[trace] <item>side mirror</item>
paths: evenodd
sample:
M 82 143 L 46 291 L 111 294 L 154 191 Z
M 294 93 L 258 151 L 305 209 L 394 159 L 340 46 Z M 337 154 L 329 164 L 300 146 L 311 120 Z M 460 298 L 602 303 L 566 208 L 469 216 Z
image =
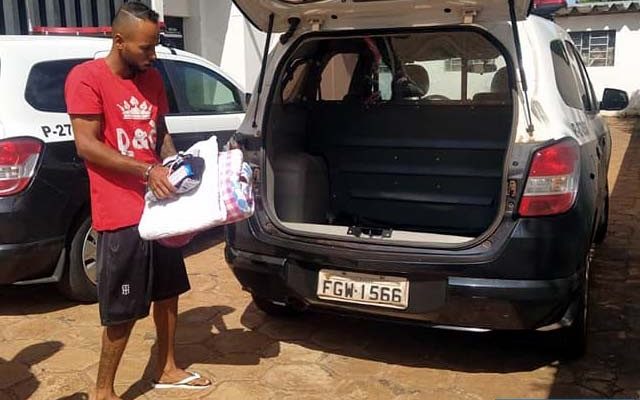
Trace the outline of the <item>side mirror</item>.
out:
M 626 92 L 621 90 L 616 89 L 606 88 L 604 91 L 600 105 L 600 110 L 616 111 L 625 109 L 628 106 L 629 102 L 628 96 Z
M 245 93 L 245 104 L 248 106 L 250 102 L 252 94 L 250 93 Z

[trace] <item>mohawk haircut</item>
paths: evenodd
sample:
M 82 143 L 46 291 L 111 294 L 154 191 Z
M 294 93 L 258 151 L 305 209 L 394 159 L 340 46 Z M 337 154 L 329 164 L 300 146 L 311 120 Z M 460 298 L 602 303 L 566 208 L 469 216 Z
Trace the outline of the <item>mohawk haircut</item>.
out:
M 121 6 L 116 14 L 112 23 L 112 27 L 114 29 L 128 20 L 135 19 L 150 21 L 157 24 L 159 20 L 159 14 L 143 3 L 136 1 L 129 1 Z

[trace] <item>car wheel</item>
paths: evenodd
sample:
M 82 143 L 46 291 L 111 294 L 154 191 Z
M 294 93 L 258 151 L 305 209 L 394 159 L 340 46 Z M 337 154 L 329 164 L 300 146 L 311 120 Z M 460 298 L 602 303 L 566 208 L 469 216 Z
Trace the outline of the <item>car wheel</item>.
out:
M 606 237 L 608 229 L 609 211 L 609 190 L 607 184 L 603 208 L 603 212 L 600 220 L 596 229 L 594 237 L 594 243 L 599 244 L 603 242 Z
M 575 306 L 574 318 L 573 322 L 570 326 L 559 331 L 559 345 L 563 356 L 571 361 L 582 357 L 586 352 L 587 348 L 587 344 L 589 313 L 589 273 L 591 257 L 590 251 L 585 262 L 584 281 L 576 297 Z
M 68 264 L 64 275 L 61 280 L 60 285 L 63 294 L 72 300 L 83 302 L 93 302 L 97 301 L 97 264 L 96 260 L 97 246 L 97 233 L 91 228 L 91 218 L 86 218 L 76 231 L 73 236 L 69 249 L 68 258 Z
M 253 301 L 257 308 L 262 311 L 268 315 L 276 317 L 294 317 L 302 314 L 302 311 L 293 307 L 289 305 L 285 305 L 277 304 L 268 299 L 254 295 L 252 295 Z

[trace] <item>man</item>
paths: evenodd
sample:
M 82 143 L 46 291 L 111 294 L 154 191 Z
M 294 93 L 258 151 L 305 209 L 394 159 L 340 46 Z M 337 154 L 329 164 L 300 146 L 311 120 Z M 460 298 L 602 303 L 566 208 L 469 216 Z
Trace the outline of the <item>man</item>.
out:
M 166 95 L 160 73 L 151 66 L 156 58 L 155 49 L 159 37 L 158 14 L 141 3 L 129 1 L 121 7 L 112 24 L 113 45 L 107 58 L 86 62 L 73 69 L 66 81 L 65 96 L 74 132 L 77 151 L 86 163 L 90 182 L 93 226 L 99 232 L 98 247 L 98 294 L 101 322 L 105 326 L 96 387 L 92 397 L 96 399 L 117 399 L 114 389 L 115 374 L 135 321 L 148 315 L 152 301 L 157 337 L 158 359 L 154 379 L 156 388 L 206 388 L 212 383 L 196 374 L 177 368 L 174 355 L 174 342 L 177 316 L 178 296 L 190 289 L 182 255 L 179 251 L 141 240 L 137 228 L 144 206 L 144 195 L 146 186 L 160 199 L 175 196 L 175 189 L 167 180 L 168 170 L 159 164 L 160 159 L 176 153 L 171 137 L 167 132 L 164 117 L 168 110 Z

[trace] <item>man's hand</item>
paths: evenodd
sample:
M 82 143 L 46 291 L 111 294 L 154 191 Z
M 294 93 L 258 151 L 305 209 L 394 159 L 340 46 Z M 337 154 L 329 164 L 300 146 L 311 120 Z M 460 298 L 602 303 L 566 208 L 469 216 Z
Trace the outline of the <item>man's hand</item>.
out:
M 173 198 L 175 196 L 176 190 L 173 185 L 169 182 L 168 177 L 170 170 L 167 168 L 159 165 L 153 167 L 149 173 L 148 180 L 147 184 L 148 184 L 149 189 L 153 192 L 157 199 L 161 200 L 169 198 Z

